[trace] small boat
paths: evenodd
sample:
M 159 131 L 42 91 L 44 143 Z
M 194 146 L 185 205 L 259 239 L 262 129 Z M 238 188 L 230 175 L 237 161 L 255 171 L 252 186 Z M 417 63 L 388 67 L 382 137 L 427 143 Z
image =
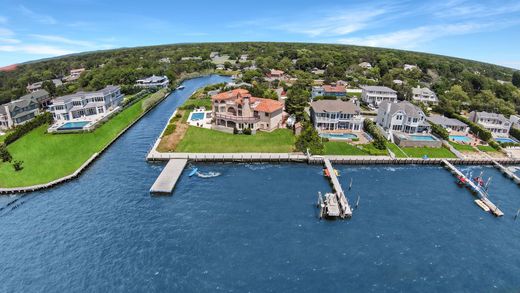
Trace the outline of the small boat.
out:
M 182 85 L 180 86 L 179 86 L 175 89 L 180 90 L 182 90 L 186 87 Z
M 479 199 L 474 200 L 474 202 L 481 208 L 485 211 L 488 212 L 490 211 L 490 208 L 486 205 Z
M 330 174 L 328 169 L 326 168 L 324 168 L 323 171 L 324 176 L 326 177 L 330 177 Z M 335 174 L 338 178 L 340 175 L 337 169 L 334 169 Z
M 457 184 L 461 186 L 467 184 L 467 182 L 468 182 L 466 178 L 462 176 L 457 176 L 458 179 Z
M 198 168 L 194 168 L 189 174 L 189 177 L 191 177 L 197 173 L 198 172 Z

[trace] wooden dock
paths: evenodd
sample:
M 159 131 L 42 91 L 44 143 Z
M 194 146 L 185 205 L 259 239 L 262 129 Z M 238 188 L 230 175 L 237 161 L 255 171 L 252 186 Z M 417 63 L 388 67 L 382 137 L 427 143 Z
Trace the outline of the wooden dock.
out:
M 496 161 L 493 161 L 495 167 L 498 169 L 505 175 L 511 179 L 516 183 L 519 185 L 520 185 L 520 178 L 515 174 L 507 168 L 505 167 L 501 164 Z
M 471 179 L 466 176 L 459 170 L 446 160 L 444 158 L 443 162 L 446 167 L 451 171 L 451 173 L 459 177 L 459 178 L 463 178 L 466 182 L 466 186 L 472 191 L 477 194 L 479 198 L 490 210 L 495 216 L 499 217 L 505 214 L 494 204 L 488 199 L 488 193 L 482 188 L 477 186 Z
M 150 190 L 151 193 L 168 194 L 172 192 L 185 167 L 187 163 L 187 159 L 171 159 L 167 164 L 153 185 Z
M 329 173 L 329 177 L 331 181 L 333 188 L 337 198 L 337 202 L 339 206 L 340 212 L 340 217 L 344 218 L 352 216 L 352 210 L 345 195 L 341 185 L 338 180 L 334 169 L 329 159 L 324 157 L 323 161 Z

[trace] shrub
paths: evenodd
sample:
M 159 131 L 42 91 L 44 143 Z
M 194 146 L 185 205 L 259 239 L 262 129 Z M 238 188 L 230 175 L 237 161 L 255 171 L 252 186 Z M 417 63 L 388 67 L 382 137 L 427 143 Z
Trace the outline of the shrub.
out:
M 449 134 L 447 130 L 443 127 L 437 124 L 430 122 L 430 124 L 432 128 L 432 132 L 440 137 L 445 140 L 449 140 Z
M 324 144 L 323 146 L 322 140 L 318 133 L 311 124 L 306 122 L 304 126 L 301 134 L 297 137 L 295 145 L 296 149 L 306 154 L 307 148 L 311 154 L 316 155 L 323 154 L 324 148 Z
M 51 113 L 47 112 L 37 116 L 32 120 L 22 125 L 16 127 L 14 131 L 10 132 L 6 137 L 4 143 L 6 146 L 14 142 L 18 139 L 32 130 L 42 125 L 52 123 L 53 118 Z
M 146 111 L 153 107 L 163 99 L 166 94 L 166 90 L 164 89 L 161 90 L 153 94 L 149 97 L 144 100 L 142 106 L 143 111 Z
M 386 138 L 382 135 L 377 127 L 373 121 L 369 119 L 365 119 L 364 122 L 364 129 L 371 135 L 374 140 L 373 143 L 374 147 L 380 150 L 386 150 Z
M 495 141 L 491 140 L 493 141 L 489 141 L 488 144 L 496 150 L 500 150 L 501 148 L 500 144 Z
M 252 133 L 251 129 L 249 128 L 244 128 L 242 132 L 243 134 L 247 135 L 251 135 Z
M 520 141 L 520 130 L 516 128 L 512 127 L 510 130 L 510 135 L 514 137 L 515 138 Z
M 23 170 L 23 161 L 14 161 L 12 165 L 13 165 L 14 170 L 17 172 Z
M 174 124 L 169 124 L 166 128 L 164 132 L 163 136 L 166 136 L 172 134 L 176 129 L 176 125 Z
M 234 134 L 238 134 L 239 132 L 237 128 L 235 127 L 234 126 L 233 133 Z
M 11 162 L 12 158 L 11 154 L 9 153 L 5 144 L 1 143 L 0 146 L 0 157 L 3 163 L 4 162 Z

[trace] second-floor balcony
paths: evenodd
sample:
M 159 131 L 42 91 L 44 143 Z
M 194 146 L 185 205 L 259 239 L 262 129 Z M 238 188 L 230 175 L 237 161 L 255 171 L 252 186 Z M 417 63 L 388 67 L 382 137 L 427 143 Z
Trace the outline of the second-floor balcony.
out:
M 237 122 L 242 123 L 255 123 L 260 121 L 260 118 L 257 116 L 251 116 L 247 117 L 243 116 L 238 116 L 227 114 L 219 113 L 215 113 L 214 117 L 217 119 L 222 119 L 224 120 Z

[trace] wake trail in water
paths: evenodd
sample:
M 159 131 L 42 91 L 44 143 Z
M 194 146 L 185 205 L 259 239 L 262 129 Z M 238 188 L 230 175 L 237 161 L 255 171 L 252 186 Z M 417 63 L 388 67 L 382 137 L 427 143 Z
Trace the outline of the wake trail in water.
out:
M 221 175 L 221 173 L 217 172 L 206 172 L 208 173 L 197 172 L 196 175 L 201 178 L 210 178 L 217 177 Z

